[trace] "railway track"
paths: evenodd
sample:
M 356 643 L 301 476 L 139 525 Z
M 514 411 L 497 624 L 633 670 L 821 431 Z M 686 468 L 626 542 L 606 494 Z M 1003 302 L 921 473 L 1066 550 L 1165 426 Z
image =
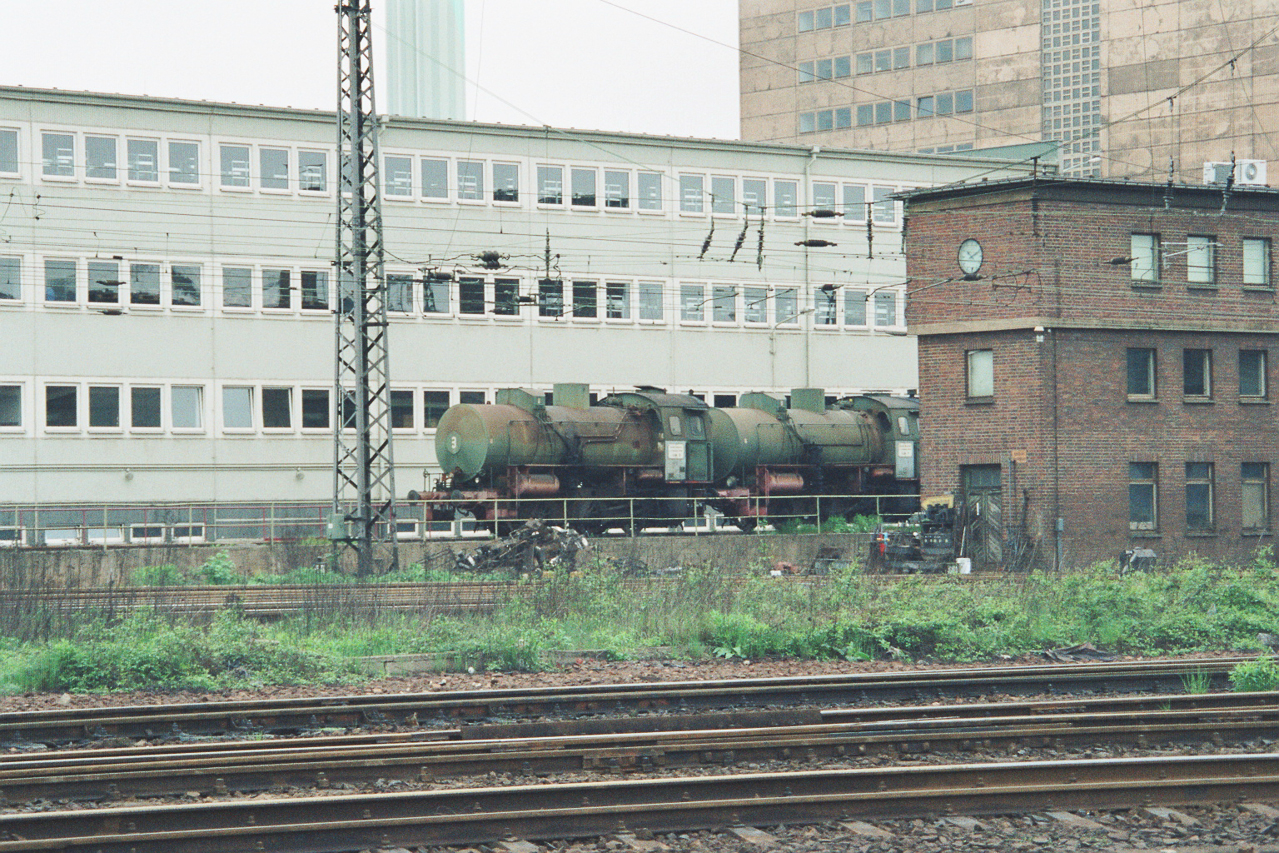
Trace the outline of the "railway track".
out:
M 518 777 L 579 772 L 608 774 L 767 761 L 843 761 L 875 756 L 922 758 L 945 755 L 995 755 L 1027 749 L 1055 749 L 1102 746 L 1238 745 L 1279 732 L 1279 695 L 1263 693 L 1108 698 L 1083 701 L 986 703 L 785 711 L 559 722 L 556 735 L 528 736 L 529 726 L 479 726 L 440 731 L 259 741 L 220 742 L 11 755 L 0 768 L 0 799 L 13 803 L 46 800 L 108 801 L 120 798 L 194 794 L 204 796 L 393 781 L 420 783 L 493 773 Z
M 0 713 L 0 745 L 55 744 L 112 737 L 165 738 L 199 735 L 312 732 L 329 729 L 447 726 L 462 720 L 517 721 L 531 717 L 574 718 L 648 712 L 678 713 L 683 711 L 935 701 L 965 697 L 1020 696 L 1060 693 L 1182 692 L 1185 680 L 1207 678 L 1212 686 L 1224 686 L 1229 670 L 1246 658 L 1224 658 L 1201 661 L 1169 661 L 927 670 L 701 682 L 676 682 L 396 694 L 357 695 L 246 701 L 234 701 Z
M 101 853 L 235 853 L 264 850 L 330 853 L 399 845 L 474 844 L 512 836 L 531 838 L 581 837 L 639 827 L 660 833 L 743 823 L 794 823 L 931 814 L 989 814 L 1050 809 L 1085 809 L 1223 802 L 1243 798 L 1265 800 L 1279 797 L 1279 754 L 1247 754 L 916 766 L 637 779 L 370 794 L 206 802 L 193 804 L 10 814 L 0 818 L 0 851 L 89 850 Z

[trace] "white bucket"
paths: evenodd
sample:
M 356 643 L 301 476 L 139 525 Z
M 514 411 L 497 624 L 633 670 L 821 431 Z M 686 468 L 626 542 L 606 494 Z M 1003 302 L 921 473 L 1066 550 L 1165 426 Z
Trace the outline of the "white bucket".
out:
M 964 557 L 956 558 L 956 566 L 957 564 L 959 574 L 970 574 L 972 571 L 972 563 L 971 558 Z

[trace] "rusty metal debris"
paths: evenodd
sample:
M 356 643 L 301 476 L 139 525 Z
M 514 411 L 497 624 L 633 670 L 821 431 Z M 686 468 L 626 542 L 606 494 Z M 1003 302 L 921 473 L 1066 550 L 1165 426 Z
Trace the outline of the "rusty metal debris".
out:
M 1104 662 L 1117 660 L 1118 656 L 1112 653 L 1098 649 L 1090 643 L 1083 643 L 1042 652 L 1043 657 L 1056 662 L 1065 663 L 1089 662 L 1098 661 Z
M 512 574 L 555 567 L 574 568 L 578 553 L 592 548 L 586 536 L 570 528 L 549 525 L 541 519 L 531 519 L 507 536 L 491 545 L 482 545 L 470 552 L 460 552 L 455 555 L 455 565 L 458 570 L 491 573 L 507 572 Z

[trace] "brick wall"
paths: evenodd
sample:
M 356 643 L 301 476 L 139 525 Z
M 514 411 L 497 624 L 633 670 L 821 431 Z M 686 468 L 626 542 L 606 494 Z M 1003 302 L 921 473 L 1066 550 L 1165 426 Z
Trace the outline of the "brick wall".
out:
M 1151 547 L 1167 560 L 1192 552 L 1220 559 L 1244 559 L 1272 538 L 1242 527 L 1241 462 L 1267 462 L 1272 478 L 1279 472 L 1279 423 L 1270 400 L 1240 396 L 1239 349 L 1268 351 L 1268 388 L 1279 348 L 1275 293 L 1241 287 L 1240 238 L 1279 235 L 1277 210 L 1244 209 L 1222 216 L 1204 203 L 1205 193 L 1189 193 L 1197 203 L 1163 209 L 1161 192 L 1143 198 L 1121 190 L 1107 204 L 1096 202 L 1097 184 L 1082 184 L 1080 199 L 1070 200 L 1058 186 L 1050 199 L 1036 198 L 1032 187 L 945 202 L 944 191 L 910 205 L 906 249 L 911 288 L 906 317 L 919 336 L 922 489 L 925 496 L 959 490 L 965 465 L 1000 464 L 1004 527 L 1039 544 L 1041 562 L 1050 562 L 1057 545 L 1055 519 L 1063 519 L 1062 556 L 1068 566 L 1110 559 L 1129 547 Z M 1128 256 L 1130 232 L 1160 233 L 1169 254 L 1159 288 L 1133 288 L 1129 267 L 1109 264 L 1111 258 Z M 1158 525 L 1152 530 L 1132 530 L 1129 509 L 1129 465 L 1132 461 L 1157 464 Z M 1204 531 L 1186 528 L 1186 462 L 1212 464 L 1214 524 Z M 1217 287 L 1211 290 L 1186 286 L 1184 243 L 1187 233 L 1218 236 Z M 1127 352 L 1131 346 L 1155 350 L 1157 393 L 1150 400 L 1128 397 Z M 1211 351 L 1211 393 L 1204 398 L 1183 394 L 1183 353 L 1186 348 Z M 994 395 L 973 400 L 967 396 L 966 353 L 982 349 L 992 350 Z M 956 281 L 955 248 L 969 236 L 982 240 L 985 258 L 979 281 Z M 1265 200 L 1274 209 L 1279 195 L 1269 192 Z

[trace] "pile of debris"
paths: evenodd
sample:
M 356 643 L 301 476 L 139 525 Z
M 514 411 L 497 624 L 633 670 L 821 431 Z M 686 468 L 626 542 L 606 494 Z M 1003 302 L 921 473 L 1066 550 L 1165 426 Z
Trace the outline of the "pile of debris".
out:
M 482 545 L 470 552 L 460 552 L 455 555 L 455 569 L 485 573 L 508 572 L 514 576 L 527 571 L 538 571 L 555 567 L 574 568 L 578 552 L 588 551 L 591 546 L 586 536 L 572 529 L 550 525 L 541 519 L 532 519 L 506 537 L 490 545 Z

